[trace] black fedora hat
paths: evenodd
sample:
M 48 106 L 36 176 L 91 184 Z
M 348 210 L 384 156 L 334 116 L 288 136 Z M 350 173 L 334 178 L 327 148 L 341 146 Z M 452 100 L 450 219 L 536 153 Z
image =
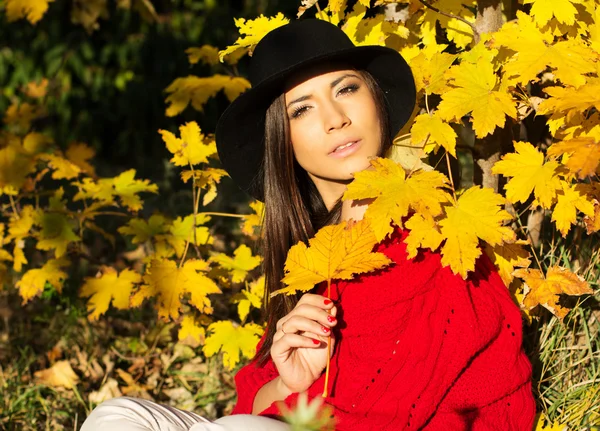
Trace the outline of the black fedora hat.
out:
M 304 19 L 295 21 L 271 31 L 256 45 L 249 69 L 249 77 L 252 87 L 233 101 L 219 119 L 216 129 L 216 140 L 219 157 L 224 168 L 238 186 L 258 200 L 264 200 L 262 164 L 264 152 L 264 127 L 267 108 L 284 90 L 284 84 L 292 75 L 305 68 L 323 62 L 340 62 L 370 73 L 383 91 L 390 119 L 390 135 L 395 136 L 409 119 L 416 101 L 416 91 L 413 76 L 409 66 L 398 52 L 390 48 L 379 46 L 355 46 L 346 34 L 335 25 L 319 19 Z

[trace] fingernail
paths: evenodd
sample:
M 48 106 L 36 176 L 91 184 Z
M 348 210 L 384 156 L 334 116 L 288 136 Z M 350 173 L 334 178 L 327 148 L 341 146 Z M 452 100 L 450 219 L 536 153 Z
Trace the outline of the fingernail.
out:
M 335 322 L 336 320 L 337 319 L 333 316 L 329 315 L 327 316 L 327 320 L 331 323 Z
M 313 339 L 312 340 L 315 345 L 320 345 L 321 343 L 319 340 Z
M 325 333 L 329 333 L 330 331 L 330 329 L 326 327 L 322 326 L 322 331 Z
M 325 305 L 328 305 L 332 303 L 332 301 L 328 299 L 325 299 L 324 302 Z

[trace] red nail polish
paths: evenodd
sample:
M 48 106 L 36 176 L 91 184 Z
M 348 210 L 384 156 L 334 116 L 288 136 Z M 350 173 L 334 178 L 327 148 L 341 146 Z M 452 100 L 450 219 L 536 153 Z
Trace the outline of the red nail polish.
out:
M 336 318 L 334 316 L 330 315 L 328 317 L 327 315 L 327 320 L 331 323 L 335 322 L 336 320 Z
M 325 299 L 324 302 L 325 305 L 328 305 L 332 303 L 332 301 L 328 299 Z
M 312 340 L 315 345 L 320 345 L 321 343 L 319 340 L 313 339 Z
M 330 329 L 326 327 L 322 326 L 322 331 L 325 333 L 329 333 L 330 331 Z

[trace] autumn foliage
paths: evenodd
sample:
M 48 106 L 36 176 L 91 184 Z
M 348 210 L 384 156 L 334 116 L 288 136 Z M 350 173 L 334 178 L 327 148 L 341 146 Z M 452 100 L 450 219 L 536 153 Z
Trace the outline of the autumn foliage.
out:
M 317 284 L 380 268 L 390 262 L 371 249 L 391 233 L 394 225 L 409 230 L 406 240 L 410 259 L 424 249 L 439 250 L 443 264 L 465 279 L 482 253 L 488 253 L 527 319 L 540 319 L 544 308 L 562 321 L 574 305 L 573 298 L 586 299 L 598 286 L 598 267 L 542 259 L 541 244 L 549 238 L 578 239 L 597 245 L 600 217 L 600 7 L 594 0 L 527 0 L 494 10 L 498 18 L 496 27 L 481 23 L 485 7 L 474 1 L 326 1 L 302 0 L 297 15 L 311 14 L 340 26 L 356 45 L 384 45 L 398 50 L 413 68 L 419 99 L 411 120 L 395 139 L 391 154 L 371 161 L 372 169 L 358 173 L 342 199 L 371 199 L 364 221 L 325 227 L 307 244 L 296 244 L 289 252 L 280 295 L 307 291 Z M 3 115 L 4 128 L 0 133 L 0 186 L 2 205 L 0 224 L 0 282 L 18 289 L 25 304 L 50 287 L 59 292 L 69 275 L 70 255 L 87 256 L 90 237 L 114 244 L 117 234 L 126 239 L 134 252 L 123 269 L 110 262 L 92 266 L 78 293 L 87 300 L 90 321 L 99 319 L 112 308 L 129 310 L 151 300 L 158 317 L 180 324 L 179 338 L 194 337 L 208 357 L 222 352 L 223 364 L 230 369 L 252 356 L 264 327 L 248 319 L 251 310 L 262 306 L 264 281 L 258 274 L 261 260 L 249 246 L 257 238 L 262 206 L 254 201 L 243 215 L 211 213 L 202 210 L 215 199 L 227 173 L 219 168 L 214 136 L 191 121 L 181 125 L 178 131 L 158 130 L 181 179 L 193 192 L 188 212 L 172 219 L 154 208 L 148 217 L 141 216 L 145 197 L 160 190 L 131 169 L 111 178 L 98 178 L 93 167 L 94 149 L 77 141 L 63 152 L 43 130 L 31 130 L 32 121 L 45 115 L 46 80 L 30 84 Z M 267 32 L 294 19 L 277 16 L 234 20 L 240 34 L 233 44 L 220 50 L 209 45 L 187 49 L 190 64 L 201 62 L 213 68 L 213 76 L 176 77 L 167 90 L 165 115 L 176 116 L 190 108 L 200 112 L 221 91 L 231 101 L 251 86 L 235 67 Z M 46 0 L 5 0 L 6 20 L 26 19 L 35 25 L 53 3 Z M 211 227 L 214 217 L 237 217 L 243 238 L 232 250 L 216 246 Z M 213 320 L 213 300 L 224 295 L 237 310 L 237 319 Z M 119 218 L 119 225 L 114 232 L 105 231 L 96 221 L 103 216 Z M 475 168 L 477 175 L 456 174 L 457 163 Z M 541 213 L 546 237 L 537 235 L 541 225 L 532 223 L 533 215 Z M 146 0 L 133 3 L 151 13 Z M 600 420 L 597 411 L 586 420 Z

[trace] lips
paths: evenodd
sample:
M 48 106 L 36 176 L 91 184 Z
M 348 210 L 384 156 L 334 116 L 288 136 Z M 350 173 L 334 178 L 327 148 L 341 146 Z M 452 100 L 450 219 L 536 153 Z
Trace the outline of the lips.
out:
M 333 154 L 341 152 L 357 143 L 358 143 L 359 139 L 357 138 L 352 138 L 343 141 L 335 146 L 330 152 L 330 154 Z

